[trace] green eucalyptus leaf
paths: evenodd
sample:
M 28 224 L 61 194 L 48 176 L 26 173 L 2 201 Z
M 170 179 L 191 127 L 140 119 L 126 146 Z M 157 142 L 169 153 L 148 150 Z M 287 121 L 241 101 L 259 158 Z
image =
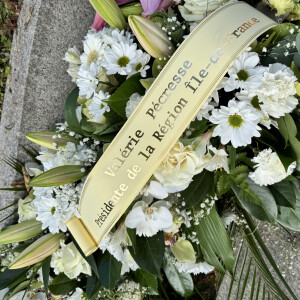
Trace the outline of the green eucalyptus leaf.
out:
M 135 248 L 129 247 L 130 252 L 133 257 L 135 261 L 139 266 L 142 269 L 160 278 L 160 270 L 163 262 L 164 250 L 165 248 L 163 232 L 159 232 L 159 233 L 151 237 L 142 237 L 136 236 L 135 244 Z
M 28 184 L 29 186 L 36 187 L 47 187 L 63 185 L 75 182 L 87 176 L 88 172 L 84 167 L 76 165 L 66 165 L 58 167 L 57 167 L 43 173 L 32 179 Z
M 190 274 L 186 273 L 180 273 L 174 264 L 173 265 L 168 257 L 169 256 L 165 256 L 163 268 L 167 278 L 169 282 L 172 287 L 180 296 L 184 297 L 188 297 L 192 295 L 194 288 L 193 280 Z
M 107 100 L 104 100 L 118 115 L 125 119 L 126 119 L 126 114 L 125 112 L 126 104 L 132 94 L 137 93 L 141 94 L 139 95 L 144 95 L 145 90 L 140 81 L 141 78 L 139 74 L 135 74 L 125 81 Z
M 65 103 L 64 109 L 64 113 L 65 119 L 71 131 L 72 131 L 80 135 L 84 135 L 83 134 L 79 121 L 76 114 L 77 104 L 77 100 L 79 96 L 79 88 L 77 87 L 72 90 L 72 91 L 68 96 Z
M 188 188 L 181 192 L 181 195 L 180 200 L 185 202 L 185 204 L 184 208 L 189 208 L 201 202 L 206 198 L 209 193 L 214 194 L 214 173 L 206 170 L 204 170 L 199 174 L 193 177 L 193 180 L 188 187 Z
M 79 282 L 75 279 L 70 279 L 63 273 L 58 274 L 60 275 L 55 276 L 50 285 L 49 284 L 49 289 L 52 294 L 57 295 L 65 295 L 69 293 L 74 291 L 79 285 L 80 287 L 80 282 Z

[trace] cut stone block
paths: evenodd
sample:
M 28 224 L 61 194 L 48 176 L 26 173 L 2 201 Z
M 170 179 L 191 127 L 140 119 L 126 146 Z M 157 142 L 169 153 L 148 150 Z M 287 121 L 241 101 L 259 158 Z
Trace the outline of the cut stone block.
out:
M 80 46 L 83 39 L 93 21 L 94 11 L 88 0 L 24 0 L 18 23 L 18 28 L 14 35 L 11 54 L 11 75 L 7 83 L 0 129 L 0 156 L 5 155 L 24 160 L 26 156 L 21 146 L 32 144 L 25 139 L 25 134 L 34 131 L 40 131 L 53 130 L 56 123 L 64 120 L 63 111 L 65 98 L 74 86 L 66 71 L 67 63 L 62 60 L 69 46 L 75 45 Z M 16 180 L 20 179 L 16 172 L 0 160 L 0 187 L 8 187 Z M 19 198 L 20 194 L 0 190 L 0 208 L 11 204 Z M 0 220 L 13 211 L 15 206 L 8 210 L 0 212 Z M 4 226 L 5 222 L 1 222 L 0 228 Z

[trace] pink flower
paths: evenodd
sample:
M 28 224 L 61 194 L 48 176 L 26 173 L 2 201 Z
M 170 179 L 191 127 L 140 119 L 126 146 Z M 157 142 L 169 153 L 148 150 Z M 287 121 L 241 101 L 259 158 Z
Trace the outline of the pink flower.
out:
M 171 0 L 140 0 L 141 3 L 144 11 L 143 15 L 146 16 L 148 16 L 156 12 L 162 11 L 166 11 L 168 8 L 170 6 L 175 2 Z

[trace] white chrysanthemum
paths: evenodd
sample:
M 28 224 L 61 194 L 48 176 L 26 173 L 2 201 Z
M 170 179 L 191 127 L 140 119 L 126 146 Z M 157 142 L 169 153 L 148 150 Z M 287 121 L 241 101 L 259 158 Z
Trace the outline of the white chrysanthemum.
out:
M 235 60 L 233 65 L 228 71 L 229 77 L 224 85 L 224 90 L 227 92 L 232 91 L 239 88 L 251 90 L 258 88 L 261 84 L 262 78 L 266 68 L 261 66 L 256 66 L 259 62 L 259 57 L 256 52 L 252 52 L 244 51 L 240 57 Z
M 214 270 L 214 267 L 210 265 L 206 262 L 197 262 L 199 263 L 193 262 L 180 262 L 176 260 L 175 265 L 180 273 L 191 273 L 195 275 L 202 273 L 207 274 Z
M 283 116 L 287 113 L 291 112 L 295 109 L 298 104 L 298 99 L 294 95 L 296 94 L 295 83 L 297 79 L 291 69 L 284 65 L 279 63 L 274 64 L 270 65 L 268 71 L 265 72 L 263 77 L 261 86 L 257 89 L 256 93 L 261 104 L 260 105 L 264 111 L 266 111 L 268 115 L 277 118 Z
M 153 204 L 149 207 L 147 203 L 143 201 L 139 201 L 134 205 L 132 209 L 127 216 L 125 222 L 126 226 L 133 229 L 136 228 L 136 234 L 140 236 L 144 235 L 149 237 L 155 235 L 158 231 L 162 230 L 171 226 L 173 222 L 173 217 L 169 210 L 170 206 L 167 201 L 162 200 Z
M 110 108 L 107 103 L 103 102 L 103 100 L 107 99 L 111 96 L 110 95 L 109 93 L 104 93 L 104 92 L 100 90 L 99 93 L 95 93 L 93 98 L 92 101 L 88 107 L 89 113 L 89 114 L 93 116 L 93 119 L 91 119 L 95 122 L 99 122 L 102 118 L 105 112 L 109 112 L 110 110 Z
M 54 270 L 55 274 L 64 273 L 71 279 L 78 277 L 82 273 L 86 274 L 91 276 L 91 268 L 87 261 L 83 258 L 73 242 L 66 245 L 62 239 L 60 243 L 61 248 L 58 249 L 52 256 L 51 262 L 51 266 Z
M 224 169 L 228 174 L 229 172 L 228 159 L 228 155 L 224 149 L 219 149 L 219 150 L 212 146 L 208 146 L 209 150 L 213 152 L 214 155 L 212 157 L 209 153 L 210 157 L 209 162 L 205 164 L 204 168 L 207 170 L 212 172 L 219 169 Z
M 125 43 L 130 45 L 133 44 L 133 35 L 131 32 L 122 30 L 121 32 L 118 28 L 106 27 L 105 27 L 100 31 L 96 34 L 101 39 L 102 39 L 104 43 L 110 46 L 114 44 Z
M 137 44 L 131 44 L 120 42 L 120 43 L 112 45 L 111 48 L 106 50 L 104 54 L 105 58 L 101 65 L 106 68 L 108 75 L 120 73 L 118 74 L 122 75 L 126 75 L 131 74 L 138 62 L 142 56 L 143 52 L 142 50 L 137 50 Z
M 144 97 L 137 93 L 135 93 L 131 95 L 127 103 L 126 104 L 126 110 L 125 108 L 126 113 L 126 117 L 129 118 L 130 116 L 134 111 L 142 99 Z
M 41 197 L 41 201 L 34 201 L 36 207 L 37 213 L 37 220 L 42 222 L 42 229 L 49 228 L 50 233 L 58 233 L 61 229 L 61 231 L 66 232 L 67 228 L 65 222 L 71 217 L 71 213 L 67 211 L 68 206 L 68 202 L 59 201 L 58 199 Z
M 94 93 L 96 90 L 99 81 L 97 77 L 98 75 L 101 71 L 101 67 L 92 62 L 88 69 L 81 67 L 78 73 L 77 85 L 79 88 L 79 96 L 83 96 L 87 99 L 91 98 L 91 97 Z
M 250 172 L 249 177 L 257 184 L 262 186 L 271 185 L 275 183 L 280 182 L 288 176 L 292 174 L 292 173 L 296 167 L 296 162 L 294 162 L 290 165 L 286 171 L 281 161 L 276 152 L 273 152 L 270 148 L 262 151 L 255 157 L 251 160 L 255 163 L 254 169 L 255 167 L 255 172 Z
M 212 115 L 209 119 L 213 124 L 218 124 L 215 128 L 213 132 L 213 136 L 221 136 L 221 143 L 225 145 L 230 142 L 232 143 L 233 147 L 238 148 L 236 147 L 245 146 L 251 144 L 251 140 L 253 136 L 258 137 L 260 136 L 258 123 L 260 119 L 260 115 L 256 111 L 248 102 L 242 101 L 236 101 L 233 99 L 228 102 L 228 107 L 223 106 L 219 109 L 212 110 Z
M 76 82 L 78 78 L 78 74 L 80 67 L 81 62 L 80 59 L 80 53 L 78 49 L 74 46 L 73 48 L 69 48 L 68 50 L 65 54 L 64 60 L 68 62 L 69 64 L 69 66 L 67 70 L 68 74 L 72 77 L 72 81 L 75 82 Z
M 90 65 L 93 63 L 97 64 L 95 65 L 100 65 L 101 60 L 102 62 L 104 52 L 106 47 L 105 46 L 100 38 L 95 35 L 88 35 L 86 39 L 83 44 L 84 48 L 84 52 L 80 57 L 81 62 L 83 67 L 87 69 L 89 69 Z
M 195 153 L 191 145 L 185 146 L 180 142 L 177 142 L 170 151 L 166 157 L 155 171 L 154 176 L 163 186 L 167 188 L 168 192 L 175 192 L 184 190 L 188 186 L 192 179 L 194 175 L 200 173 L 203 169 L 203 160 Z

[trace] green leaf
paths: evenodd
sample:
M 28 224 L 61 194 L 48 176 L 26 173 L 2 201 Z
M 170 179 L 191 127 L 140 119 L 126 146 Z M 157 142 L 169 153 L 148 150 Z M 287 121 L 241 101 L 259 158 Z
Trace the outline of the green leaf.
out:
M 48 284 L 49 282 L 50 270 L 51 256 L 50 256 L 46 258 L 42 266 L 42 271 L 43 281 L 45 288 L 45 292 L 47 296 L 48 293 Z
M 26 275 L 28 270 L 28 268 L 17 269 L 13 270 L 7 268 L 4 272 L 0 274 L 0 290 L 4 289 L 8 287 L 17 281 L 22 278 L 27 279 Z
M 87 280 L 86 291 L 86 292 L 88 299 L 90 299 L 94 297 L 95 295 L 98 296 L 99 291 L 101 287 L 101 283 L 99 279 L 97 277 L 93 276 L 89 276 Z
M 184 297 L 188 297 L 192 295 L 194 288 L 194 286 L 192 278 L 190 274 L 186 273 L 180 273 L 174 264 L 173 265 L 168 257 L 169 256 L 165 256 L 163 268 L 167 278 L 169 282 L 172 287 L 180 296 Z
M 135 261 L 139 266 L 142 269 L 160 278 L 160 270 L 163 262 L 164 250 L 165 248 L 163 232 L 159 232 L 159 233 L 151 237 L 142 237 L 136 236 L 135 249 L 134 251 L 133 247 L 129 247 L 130 252 L 133 257 Z
M 247 188 L 242 188 L 236 185 L 232 185 L 232 189 L 238 200 L 240 206 L 246 210 L 248 212 L 255 217 L 260 220 L 271 222 L 275 221 L 273 216 L 267 211 L 262 202 L 259 198 L 250 188 L 246 187 Z M 274 213 L 273 210 L 272 213 Z
M 300 81 L 300 71 L 298 67 L 297 66 L 294 61 L 291 63 L 291 67 L 290 67 L 291 69 L 294 73 L 297 78 L 298 82 Z
M 278 223 L 285 227 L 295 231 L 300 231 L 300 205 L 299 205 L 294 209 L 289 207 L 285 207 L 283 206 L 279 208 L 279 213 L 276 220 Z
M 141 94 L 139 95 L 144 95 L 145 90 L 140 81 L 141 78 L 139 74 L 135 74 L 125 81 L 113 94 L 110 98 L 104 101 L 105 102 L 119 115 L 123 118 L 126 119 L 126 114 L 125 112 L 126 104 L 132 94 L 137 93 Z
M 133 271 L 135 281 L 139 283 L 141 286 L 146 287 L 148 288 L 151 295 L 157 295 L 159 294 L 158 289 L 158 284 L 157 279 L 154 275 L 147 272 L 141 269 L 137 269 L 134 273 Z
M 75 279 L 70 279 L 63 273 L 61 273 L 55 277 L 54 278 L 49 286 L 49 289 L 52 294 L 57 295 L 65 295 L 73 291 L 79 286 L 79 282 Z
M 199 174 L 193 177 L 193 180 L 188 187 L 188 188 L 181 192 L 181 195 L 180 200 L 185 202 L 185 204 L 184 208 L 189 208 L 203 201 L 209 192 L 211 194 L 214 189 L 214 173 L 206 170 L 204 170 Z
M 262 204 L 264 209 L 267 213 L 269 217 L 272 221 L 277 217 L 277 207 L 276 202 L 271 192 L 268 188 L 264 186 L 260 186 L 256 184 L 250 179 L 249 178 L 244 181 L 248 184 L 249 189 L 258 197 Z
M 122 267 L 122 263 L 115 259 L 114 256 L 110 255 L 110 253 L 106 251 L 101 258 L 99 266 L 99 270 L 100 280 L 103 286 L 108 289 L 112 290 L 116 285 L 120 277 Z
M 68 96 L 65 103 L 64 109 L 64 113 L 65 119 L 71 131 L 72 131 L 80 135 L 83 135 L 83 133 L 79 122 L 76 114 L 77 104 L 77 100 L 79 96 L 79 88 L 77 87 L 72 90 L 72 91 Z
M 88 172 L 84 167 L 76 165 L 66 165 L 58 167 L 57 167 L 43 173 L 32 179 L 28 184 L 29 186 L 36 187 L 47 187 L 63 185 L 75 182 L 87 176 Z
M 197 236 L 199 240 L 200 247 L 206 261 L 218 269 L 222 271 L 224 270 L 216 258 L 216 255 L 221 258 L 223 262 L 227 269 L 231 272 L 234 264 L 233 251 L 230 240 L 225 229 L 223 224 L 214 206 L 210 211 L 209 215 L 199 220 L 199 225 L 195 226 L 196 228 Z
M 275 198 L 276 201 L 279 206 L 283 206 L 290 207 L 295 209 L 296 207 L 296 197 L 292 182 L 286 181 L 284 180 L 280 182 L 270 186 L 270 189 Z

